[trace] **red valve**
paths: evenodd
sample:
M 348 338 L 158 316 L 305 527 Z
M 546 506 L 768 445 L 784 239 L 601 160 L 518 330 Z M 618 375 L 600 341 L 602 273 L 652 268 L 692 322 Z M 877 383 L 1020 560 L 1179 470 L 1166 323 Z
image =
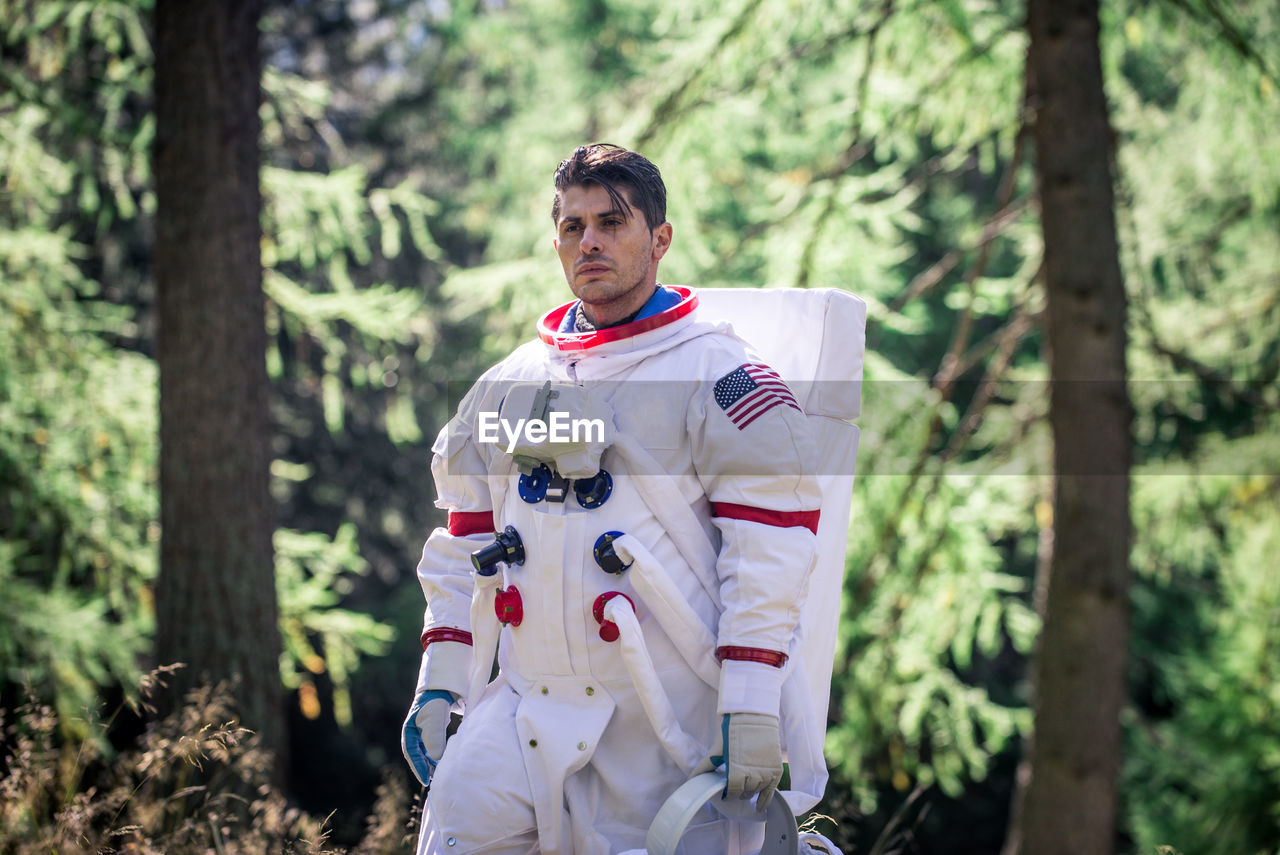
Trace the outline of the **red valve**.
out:
M 504 589 L 500 589 L 496 592 L 494 605 L 496 614 L 501 623 L 513 626 L 519 626 L 523 619 L 523 605 L 521 596 L 516 586 L 511 586 Z
M 600 626 L 599 635 L 605 642 L 615 642 L 620 636 L 620 631 L 615 622 L 604 619 L 604 607 L 607 602 L 616 597 L 623 597 L 632 608 L 633 612 L 635 608 L 634 603 L 627 595 L 617 591 L 611 591 L 600 595 L 593 603 L 592 612 L 594 618 Z

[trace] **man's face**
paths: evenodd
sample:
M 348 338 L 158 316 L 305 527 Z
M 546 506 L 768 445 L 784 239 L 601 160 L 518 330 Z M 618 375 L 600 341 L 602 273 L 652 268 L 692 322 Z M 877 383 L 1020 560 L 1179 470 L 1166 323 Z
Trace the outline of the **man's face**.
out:
M 658 263 L 670 246 L 673 229 L 669 223 L 660 224 L 651 231 L 634 204 L 630 212 L 617 209 L 604 187 L 592 184 L 570 186 L 563 191 L 555 245 L 572 293 L 583 302 L 587 317 L 598 326 L 609 326 L 638 310 L 648 298 L 656 283 Z M 630 192 L 624 187 L 619 187 L 623 197 L 631 204 Z

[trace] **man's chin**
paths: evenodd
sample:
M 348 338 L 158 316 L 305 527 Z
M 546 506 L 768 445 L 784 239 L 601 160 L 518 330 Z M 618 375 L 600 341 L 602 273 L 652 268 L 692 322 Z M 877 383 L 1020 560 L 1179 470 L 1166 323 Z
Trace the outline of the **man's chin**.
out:
M 586 306 L 593 310 L 597 308 L 606 308 L 620 296 L 613 292 L 612 282 L 593 279 L 588 281 L 578 280 L 578 288 L 573 289 L 576 297 L 582 301 Z
M 613 287 L 614 281 L 608 273 L 586 275 L 577 275 L 573 283 L 577 286 L 575 290 L 579 295 L 580 299 L 585 299 L 589 301 L 593 298 L 598 300 L 608 298 L 607 292 Z

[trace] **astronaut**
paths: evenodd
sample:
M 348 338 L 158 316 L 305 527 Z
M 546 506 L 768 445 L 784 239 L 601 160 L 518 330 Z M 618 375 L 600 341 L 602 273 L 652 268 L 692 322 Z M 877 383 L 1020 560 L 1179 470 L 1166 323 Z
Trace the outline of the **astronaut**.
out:
M 657 284 L 657 267 L 673 240 L 661 177 L 655 165 L 632 151 L 599 143 L 576 149 L 555 175 L 555 246 L 575 300 L 550 311 L 538 322 L 537 337 L 484 373 L 434 443 L 432 472 L 448 523 L 428 537 L 417 571 L 426 599 L 421 670 L 401 740 L 407 761 L 429 791 L 417 852 L 603 855 L 643 849 L 646 831 L 667 796 L 699 771 L 723 766 L 728 784 L 690 824 L 683 840 L 689 853 L 744 853 L 759 845 L 761 826 L 745 814 L 765 809 L 782 779 L 784 746 L 790 763 L 791 803 L 797 813 L 815 804 L 825 783 L 820 734 L 801 693 L 783 691 L 796 666 L 799 619 L 815 557 L 820 505 L 814 437 L 791 388 L 725 324 L 699 319 L 696 290 Z M 466 713 L 446 745 L 451 712 Z

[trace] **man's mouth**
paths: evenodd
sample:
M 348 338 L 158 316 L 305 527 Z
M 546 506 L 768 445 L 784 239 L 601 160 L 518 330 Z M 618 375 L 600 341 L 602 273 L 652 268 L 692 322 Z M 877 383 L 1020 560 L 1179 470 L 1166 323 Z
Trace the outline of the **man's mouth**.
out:
M 610 268 L 607 265 L 599 263 L 588 263 L 580 266 L 577 270 L 578 275 L 583 276 L 596 276 L 608 273 Z

